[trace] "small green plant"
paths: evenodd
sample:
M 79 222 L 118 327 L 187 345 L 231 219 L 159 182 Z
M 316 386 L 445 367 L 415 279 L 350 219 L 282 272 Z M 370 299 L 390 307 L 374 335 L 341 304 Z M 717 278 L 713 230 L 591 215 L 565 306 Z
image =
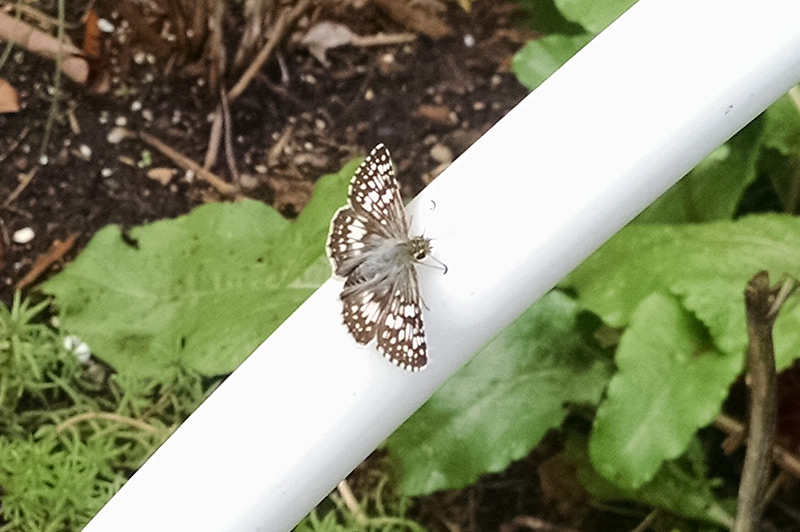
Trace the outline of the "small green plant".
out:
M 43 314 L 50 302 L 33 303 L 16 293 L 10 309 L 0 303 L 0 388 L 3 398 L 0 413 L 0 531 L 29 532 L 66 532 L 80 529 L 120 487 L 125 481 L 209 393 L 213 383 L 193 373 L 176 368 L 160 375 L 158 379 L 121 375 L 108 376 L 104 367 L 91 360 L 80 362 L 71 350 L 65 348 L 64 335 L 58 330 L 46 324 Z
M 79 370 L 77 360 L 63 349 L 60 335 L 41 321 L 40 314 L 50 305 L 47 300 L 35 305 L 16 292 L 10 309 L 0 303 L 0 433 L 5 432 L 20 422 L 18 413 L 21 403 L 25 403 L 27 411 L 33 407 L 45 409 L 53 407 L 68 399 L 75 392 L 62 378 L 54 381 L 54 377 L 70 377 Z

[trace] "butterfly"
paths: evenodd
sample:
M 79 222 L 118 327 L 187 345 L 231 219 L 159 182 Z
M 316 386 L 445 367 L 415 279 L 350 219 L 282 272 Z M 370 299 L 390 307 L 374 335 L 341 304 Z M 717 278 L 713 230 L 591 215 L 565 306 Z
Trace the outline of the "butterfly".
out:
M 431 250 L 431 239 L 420 236 L 411 237 L 402 200 L 389 151 L 383 144 L 378 144 L 357 169 L 351 181 L 348 196 L 348 204 L 337 211 L 333 218 L 327 243 L 327 252 L 335 275 L 346 278 L 340 295 L 343 320 L 350 333 L 359 344 L 366 344 L 376 338 L 378 351 L 397 366 L 410 371 L 418 371 L 425 367 L 428 359 L 417 273 L 415 264 L 428 256 Z

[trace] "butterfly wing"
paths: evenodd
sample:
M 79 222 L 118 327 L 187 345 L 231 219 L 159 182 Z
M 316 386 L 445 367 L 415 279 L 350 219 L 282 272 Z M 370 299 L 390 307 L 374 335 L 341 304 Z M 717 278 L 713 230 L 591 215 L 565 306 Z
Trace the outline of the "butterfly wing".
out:
M 370 221 L 357 214 L 351 207 L 344 207 L 337 212 L 332 221 L 326 248 L 334 273 L 339 276 L 346 277 L 363 261 L 366 246 L 365 238 L 369 231 Z
M 368 155 L 354 174 L 349 190 L 349 204 L 338 211 L 333 219 L 326 248 L 335 275 L 346 277 L 366 259 L 369 251 L 379 245 L 384 238 L 408 239 L 408 229 L 404 208 L 395 176 L 389 151 L 383 144 L 379 144 Z
M 427 365 L 427 346 L 421 308 L 416 270 L 409 264 L 404 270 L 395 283 L 390 297 L 386 298 L 387 306 L 384 312 L 380 314 L 377 323 L 377 342 L 378 350 L 395 365 L 410 371 L 419 371 Z
M 354 290 L 349 292 L 343 292 L 341 297 L 343 305 L 342 314 L 344 322 L 352 336 L 360 344 L 368 344 L 375 336 L 379 324 L 384 318 L 387 308 L 386 298 L 372 290 Z
M 395 175 L 389 150 L 382 144 L 378 144 L 368 155 L 357 170 L 351 182 L 349 193 L 349 201 L 352 208 L 355 212 L 378 223 L 375 228 L 387 237 L 408 238 L 408 227 L 404 207 Z

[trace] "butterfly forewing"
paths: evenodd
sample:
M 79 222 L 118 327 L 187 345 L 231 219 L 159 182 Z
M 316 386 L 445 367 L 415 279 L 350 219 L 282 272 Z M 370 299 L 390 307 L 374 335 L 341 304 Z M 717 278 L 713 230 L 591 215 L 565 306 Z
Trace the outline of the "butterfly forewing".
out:
M 365 344 L 376 338 L 379 351 L 393 363 L 407 370 L 417 371 L 427 364 L 427 348 L 421 311 L 417 277 L 414 263 L 421 256 L 415 256 L 413 243 L 423 242 L 426 251 L 428 240 L 421 238 L 411 239 L 408 234 L 408 226 L 389 151 L 382 145 L 378 145 L 370 153 L 355 173 L 350 185 L 349 204 L 338 211 L 332 222 L 327 248 L 334 273 L 346 278 L 341 297 L 343 305 L 342 317 L 349 331 L 358 343 Z
M 355 211 L 378 222 L 379 226 L 387 236 L 408 238 L 408 228 L 405 216 L 405 210 L 394 173 L 392 162 L 388 149 L 380 143 L 370 153 L 357 170 L 352 180 L 349 192 L 349 202 Z

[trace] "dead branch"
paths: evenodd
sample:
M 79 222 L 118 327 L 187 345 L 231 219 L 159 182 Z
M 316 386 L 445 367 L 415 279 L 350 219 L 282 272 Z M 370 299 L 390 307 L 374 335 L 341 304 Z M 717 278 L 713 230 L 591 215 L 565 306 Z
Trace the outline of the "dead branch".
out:
M 747 350 L 747 368 L 750 387 L 749 419 L 746 455 L 739 489 L 737 515 L 731 532 L 757 532 L 764 507 L 765 495 L 768 485 L 773 450 L 775 446 L 775 428 L 777 412 L 776 373 L 772 329 L 780 307 L 797 285 L 794 281 L 785 280 L 773 289 L 769 285 L 769 274 L 762 270 L 750 280 L 745 290 L 745 302 L 749 342 Z
M 311 4 L 311 0 L 300 0 L 292 9 L 283 11 L 279 17 L 268 41 L 259 53 L 253 62 L 230 91 L 228 91 L 228 101 L 231 102 L 237 99 L 244 91 L 255 76 L 270 57 L 277 46 L 286 35 L 293 25 Z
M 18 45 L 35 54 L 52 60 L 56 59 L 60 52 L 62 56 L 61 67 L 64 74 L 77 83 L 85 84 L 88 77 L 89 67 L 80 50 L 66 38 L 60 46 L 58 39 L 25 23 L 5 13 L 0 10 L 0 40 L 6 40 Z

